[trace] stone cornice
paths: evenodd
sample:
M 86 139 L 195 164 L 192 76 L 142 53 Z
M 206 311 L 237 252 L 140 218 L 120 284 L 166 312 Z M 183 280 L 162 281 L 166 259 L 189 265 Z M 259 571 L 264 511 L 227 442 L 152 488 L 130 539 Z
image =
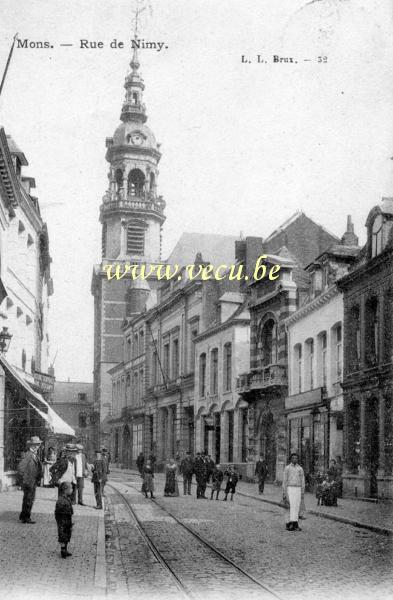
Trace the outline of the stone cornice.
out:
M 384 266 L 384 263 L 392 263 L 393 255 L 393 248 L 386 248 L 382 253 L 371 259 L 368 259 L 366 263 L 351 271 L 338 281 L 337 285 L 340 290 L 346 290 L 350 285 L 355 283 L 361 278 L 377 268 Z
M 340 293 L 335 283 L 334 285 L 324 292 L 305 305 L 300 308 L 294 313 L 283 321 L 285 325 L 290 325 L 310 314 L 329 302 L 329 301 Z
M 236 318 L 230 319 L 224 323 L 214 326 L 211 328 L 202 332 L 193 338 L 193 342 L 198 342 L 208 338 L 229 328 L 233 326 L 240 325 L 250 325 L 251 319 L 241 318 Z

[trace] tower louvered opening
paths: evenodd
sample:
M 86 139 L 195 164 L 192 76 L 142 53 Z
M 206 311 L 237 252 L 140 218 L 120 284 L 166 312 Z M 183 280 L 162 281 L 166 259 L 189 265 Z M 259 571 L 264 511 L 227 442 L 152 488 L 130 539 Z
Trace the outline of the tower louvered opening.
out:
M 145 235 L 146 225 L 141 222 L 130 222 L 127 226 L 127 254 L 138 255 L 143 255 L 145 247 Z

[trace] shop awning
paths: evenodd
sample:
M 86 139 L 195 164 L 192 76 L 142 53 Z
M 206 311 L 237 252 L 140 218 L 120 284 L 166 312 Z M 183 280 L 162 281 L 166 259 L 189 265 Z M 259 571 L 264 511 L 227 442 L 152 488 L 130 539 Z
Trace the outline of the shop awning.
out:
M 11 376 L 20 386 L 26 393 L 28 403 L 32 406 L 32 407 L 46 422 L 51 430 L 56 434 L 75 436 L 75 430 L 64 421 L 46 401 L 41 394 L 37 393 L 29 384 L 7 360 L 0 353 L 0 363 L 4 368 L 7 374 Z

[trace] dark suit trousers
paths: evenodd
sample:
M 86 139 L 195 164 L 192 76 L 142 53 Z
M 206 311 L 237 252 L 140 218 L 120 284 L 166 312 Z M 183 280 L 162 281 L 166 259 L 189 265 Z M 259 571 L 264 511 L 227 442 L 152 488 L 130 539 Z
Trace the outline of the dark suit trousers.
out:
M 97 508 L 102 508 L 102 483 L 98 482 L 94 482 L 94 491 L 96 502 Z
M 184 473 L 183 476 L 183 487 L 184 495 L 190 495 L 191 493 L 192 471 L 191 473 Z
M 77 477 L 77 487 L 78 503 L 83 503 L 83 497 L 84 481 L 84 477 Z
M 36 490 L 36 486 L 24 485 L 22 487 L 23 491 L 23 495 L 22 508 L 19 519 L 23 521 L 30 519 L 31 515 L 32 507 L 34 502 Z
M 258 479 L 258 484 L 259 492 L 262 493 L 264 492 L 264 487 L 265 479 L 260 477 Z

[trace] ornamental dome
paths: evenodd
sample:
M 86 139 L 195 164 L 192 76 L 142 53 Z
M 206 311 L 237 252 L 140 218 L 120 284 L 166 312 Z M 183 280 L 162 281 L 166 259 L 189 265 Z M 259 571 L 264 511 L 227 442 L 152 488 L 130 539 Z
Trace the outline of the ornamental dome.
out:
M 156 139 L 150 128 L 146 125 L 144 123 L 132 121 L 127 121 L 120 124 L 115 131 L 113 138 L 113 146 L 125 146 L 147 148 L 158 150 L 158 147 Z

